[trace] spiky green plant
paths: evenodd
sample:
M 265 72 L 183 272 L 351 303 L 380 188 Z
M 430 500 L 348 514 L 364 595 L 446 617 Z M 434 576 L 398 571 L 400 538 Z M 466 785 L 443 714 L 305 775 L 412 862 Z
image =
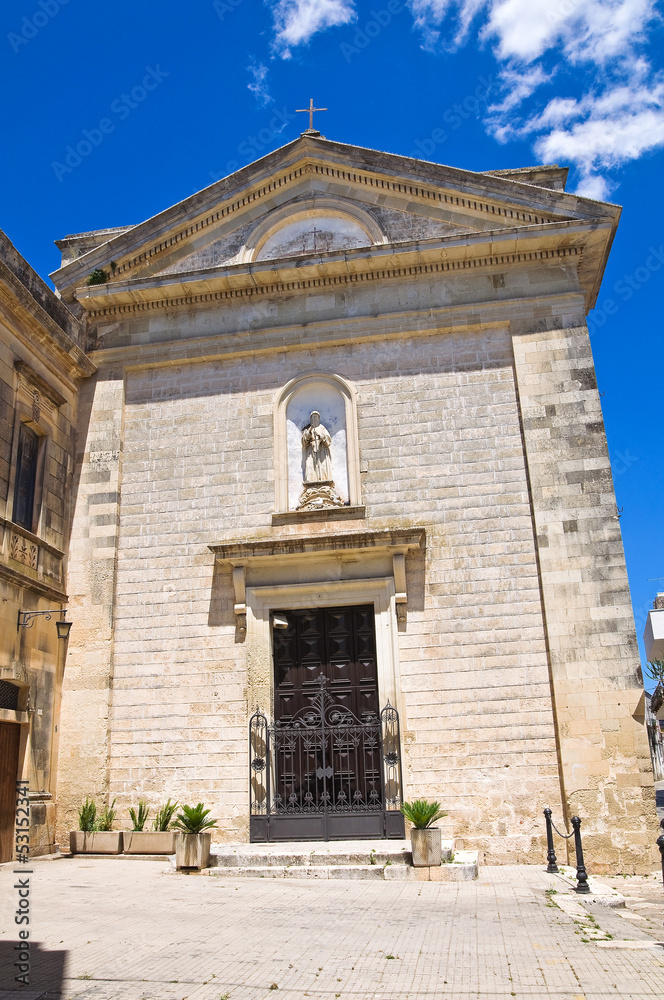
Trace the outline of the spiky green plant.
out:
M 129 812 L 133 825 L 133 832 L 142 832 L 149 815 L 149 808 L 147 803 L 143 800 L 139 800 L 138 808 L 137 812 L 133 807 L 129 807 Z
M 170 796 L 168 801 L 158 809 L 153 824 L 154 831 L 164 832 L 168 830 L 178 805 L 177 801 L 171 801 Z
M 99 831 L 111 831 L 113 823 L 116 817 L 116 811 L 114 807 L 116 802 L 115 797 L 110 806 L 105 806 L 101 812 L 97 821 L 96 829 Z
M 201 833 L 208 829 L 216 827 L 216 820 L 207 818 L 210 810 L 205 808 L 203 803 L 199 803 L 195 806 L 182 805 L 182 810 L 177 816 L 173 826 L 184 833 L 193 834 Z
M 404 803 L 401 807 L 401 811 L 405 817 L 409 820 L 415 829 L 426 829 L 430 827 L 439 819 L 447 815 L 442 809 L 440 803 L 423 799 L 417 799 L 409 803 Z
M 93 832 L 96 828 L 96 814 L 97 810 L 95 802 L 88 796 L 80 808 L 78 813 L 79 819 L 79 830 L 85 832 Z

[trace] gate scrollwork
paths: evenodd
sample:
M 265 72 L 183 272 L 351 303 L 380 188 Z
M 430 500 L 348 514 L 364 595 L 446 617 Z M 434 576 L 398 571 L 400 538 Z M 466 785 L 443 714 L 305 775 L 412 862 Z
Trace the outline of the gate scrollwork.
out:
M 268 723 L 266 715 L 257 709 L 250 719 L 250 813 L 254 831 L 260 829 L 259 839 L 271 839 L 270 822 L 281 817 L 321 817 L 349 815 L 372 815 L 377 817 L 372 823 L 378 822 L 380 813 L 399 815 L 402 798 L 400 736 L 398 711 L 388 703 L 379 715 L 368 714 L 362 719 L 335 703 L 325 688 L 325 679 L 321 678 L 320 689 L 303 709 L 286 721 Z M 298 827 L 293 826 L 293 837 L 298 838 Z

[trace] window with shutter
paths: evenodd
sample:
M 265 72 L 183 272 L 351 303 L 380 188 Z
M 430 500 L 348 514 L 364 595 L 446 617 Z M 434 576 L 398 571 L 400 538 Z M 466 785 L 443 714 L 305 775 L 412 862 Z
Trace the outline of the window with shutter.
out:
M 21 423 L 19 433 L 13 513 L 13 521 L 32 532 L 33 527 L 35 496 L 37 473 L 39 437 L 32 429 L 25 424 Z

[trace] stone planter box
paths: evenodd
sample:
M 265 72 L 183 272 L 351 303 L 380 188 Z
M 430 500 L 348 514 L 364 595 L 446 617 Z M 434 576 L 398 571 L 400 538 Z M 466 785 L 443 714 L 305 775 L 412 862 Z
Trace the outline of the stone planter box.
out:
M 171 855 L 175 853 L 175 831 L 125 831 L 123 834 L 124 854 L 158 854 Z
M 123 852 L 123 833 L 112 831 L 94 832 L 70 831 L 70 850 L 72 854 L 108 854 L 117 855 Z
M 211 841 L 211 833 L 189 834 L 178 832 L 175 837 L 176 869 L 187 868 L 202 869 L 207 867 L 209 862 Z
M 438 827 L 422 829 L 411 829 L 410 834 L 413 863 L 413 867 L 429 867 L 440 866 L 442 857 L 441 842 L 441 831 Z

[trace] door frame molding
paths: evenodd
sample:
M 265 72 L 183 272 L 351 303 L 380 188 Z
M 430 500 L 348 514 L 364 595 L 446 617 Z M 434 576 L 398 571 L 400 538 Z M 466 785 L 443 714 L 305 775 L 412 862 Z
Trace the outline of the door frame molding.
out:
M 379 709 L 389 701 L 399 712 L 403 731 L 406 727 L 404 698 L 401 691 L 394 576 L 386 576 L 372 579 L 350 579 L 311 583 L 285 583 L 263 586 L 246 586 L 247 625 L 246 646 L 248 674 L 247 685 L 249 708 L 260 707 L 269 720 L 273 720 L 274 695 L 274 664 L 271 628 L 271 613 L 276 610 L 293 610 L 313 608 L 370 604 L 374 605 Z

